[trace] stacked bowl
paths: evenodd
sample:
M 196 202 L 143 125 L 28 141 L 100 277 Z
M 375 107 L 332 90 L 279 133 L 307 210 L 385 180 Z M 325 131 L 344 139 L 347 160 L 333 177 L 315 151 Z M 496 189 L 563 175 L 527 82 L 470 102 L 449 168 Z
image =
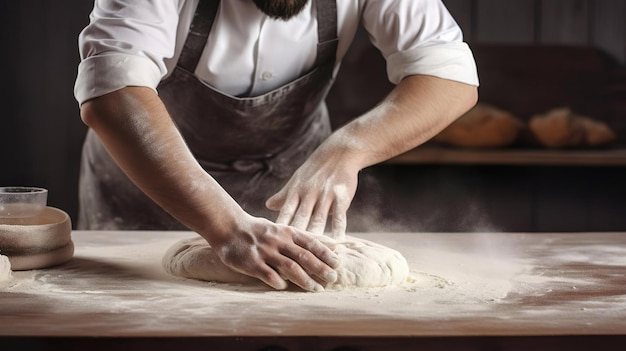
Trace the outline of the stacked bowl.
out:
M 74 247 L 71 237 L 71 220 L 67 213 L 57 208 L 46 206 L 48 193 L 46 189 L 33 187 L 0 187 L 0 254 L 8 257 L 12 270 L 28 270 L 48 267 L 66 262 L 73 256 Z

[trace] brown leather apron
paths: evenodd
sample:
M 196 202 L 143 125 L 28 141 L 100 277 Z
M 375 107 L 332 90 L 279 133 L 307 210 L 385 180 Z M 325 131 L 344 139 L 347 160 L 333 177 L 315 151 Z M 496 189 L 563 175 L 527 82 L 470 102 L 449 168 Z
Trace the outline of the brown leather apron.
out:
M 254 215 L 268 217 L 275 215 L 264 207 L 265 200 L 279 190 L 296 170 L 330 133 L 330 124 L 324 100 L 332 84 L 337 44 L 337 27 L 336 0 L 316 0 L 318 31 L 318 45 L 315 65 L 309 73 L 277 89 L 257 97 L 235 97 L 222 93 L 202 82 L 193 74 L 209 35 L 219 4 L 217 0 L 200 0 L 180 57 L 172 74 L 159 85 L 158 92 L 167 109 L 197 160 L 245 210 Z M 79 190 L 80 210 L 77 228 L 82 229 L 149 229 L 176 230 L 185 228 L 146 196 L 123 174 L 106 151 L 95 133 L 91 129 L 87 135 L 83 150 Z M 290 54 L 286 46 L 285 55 Z

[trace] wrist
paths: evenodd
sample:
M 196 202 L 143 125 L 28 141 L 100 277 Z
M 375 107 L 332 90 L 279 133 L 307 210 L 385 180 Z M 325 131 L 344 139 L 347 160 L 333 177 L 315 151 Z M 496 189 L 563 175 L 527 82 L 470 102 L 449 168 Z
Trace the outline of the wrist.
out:
M 215 185 L 206 188 L 193 194 L 188 194 L 186 205 L 181 208 L 177 212 L 179 220 L 187 226 L 190 230 L 194 231 L 204 238 L 211 246 L 216 247 L 221 246 L 231 238 L 233 233 L 239 230 L 250 215 L 223 189 L 211 178 L 207 183 Z
M 245 225 L 245 223 L 249 222 L 252 216 L 243 210 L 239 205 L 235 204 L 235 206 L 228 206 L 229 208 L 223 208 L 207 217 L 207 222 L 197 231 L 212 247 L 219 247 L 230 241 L 233 237 L 234 234 L 240 232 Z
M 331 135 L 320 150 L 322 159 L 335 159 L 336 163 L 358 171 L 363 169 L 376 163 L 376 150 L 363 136 L 361 128 L 358 124 L 353 122 L 341 128 Z

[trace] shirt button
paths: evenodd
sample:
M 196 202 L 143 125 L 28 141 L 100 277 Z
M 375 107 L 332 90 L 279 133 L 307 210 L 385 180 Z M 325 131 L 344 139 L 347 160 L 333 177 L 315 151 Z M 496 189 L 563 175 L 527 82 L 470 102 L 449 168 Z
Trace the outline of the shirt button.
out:
M 262 81 L 263 80 L 266 81 L 271 79 L 273 78 L 273 74 L 271 72 L 265 71 L 267 72 L 263 72 L 260 77 Z

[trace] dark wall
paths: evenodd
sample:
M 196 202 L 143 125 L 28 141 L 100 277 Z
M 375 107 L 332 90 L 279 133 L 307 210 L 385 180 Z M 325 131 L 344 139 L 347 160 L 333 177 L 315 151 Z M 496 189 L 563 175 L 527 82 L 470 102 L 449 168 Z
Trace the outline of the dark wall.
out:
M 519 166 L 489 165 L 404 164 L 379 166 L 364 170 L 361 174 L 361 184 L 348 218 L 350 231 L 447 232 L 483 232 L 487 231 L 522 232 L 569 232 L 626 231 L 626 185 L 626 167 Z
M 74 218 L 77 208 L 76 189 L 80 149 L 85 129 L 80 119 L 77 104 L 73 97 L 73 85 L 79 60 L 77 45 L 78 32 L 88 23 L 88 15 L 93 2 L 80 0 L 55 1 L 35 0 L 22 0 L 0 2 L 0 21 L 3 51 L 0 57 L 1 77 L 0 81 L 2 114 L 0 145 L 0 185 L 33 185 L 49 188 L 49 205 L 64 209 Z
M 463 29 L 466 40 L 472 43 L 563 44 L 592 46 L 602 49 L 623 63 L 626 63 L 626 0 L 452 0 L 444 0 L 444 2 Z

